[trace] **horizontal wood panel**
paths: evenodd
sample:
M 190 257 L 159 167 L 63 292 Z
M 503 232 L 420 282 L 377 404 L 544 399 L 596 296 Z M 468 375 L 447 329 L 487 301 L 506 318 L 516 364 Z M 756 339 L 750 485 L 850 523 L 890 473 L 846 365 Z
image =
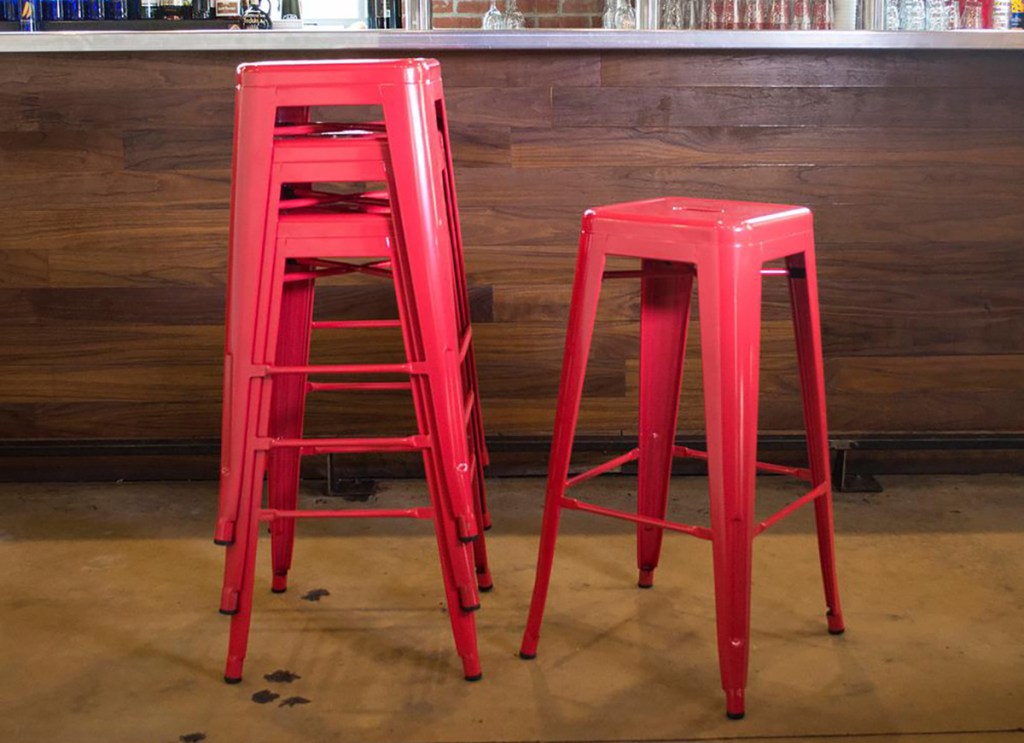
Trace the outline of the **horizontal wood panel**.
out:
M 752 200 L 770 203 L 796 203 L 813 207 L 837 205 L 849 211 L 863 205 L 885 203 L 911 209 L 939 200 L 962 204 L 965 212 L 994 199 L 1004 208 L 1017 197 L 1013 191 L 1019 183 L 1021 166 L 1010 164 L 976 166 L 966 171 L 961 165 L 927 164 L 880 167 L 873 165 L 782 165 L 768 164 L 737 166 L 653 166 L 640 163 L 613 168 L 578 167 L 519 169 L 508 172 L 506 168 L 470 168 L 460 171 L 457 182 L 463 208 L 493 205 L 495 195 L 502 203 L 527 208 L 550 205 L 610 204 L 614 199 L 639 200 L 667 194 L 681 195 L 700 194 L 722 199 L 736 193 L 735 200 Z
M 441 52 L 465 244 L 485 418 L 491 435 L 550 435 L 581 213 L 588 206 L 675 193 L 809 205 L 815 210 L 830 420 L 834 431 L 1021 430 L 1024 344 L 1024 210 L 1024 58 L 1015 53 L 849 52 Z M 0 438 L 148 437 L 216 437 L 219 433 L 234 74 L 245 53 L 9 56 L 0 78 L 0 163 L 11 185 L 4 202 L 14 214 L 0 234 L 0 368 Z M 639 299 L 635 280 L 605 285 L 580 420 L 581 434 L 633 432 L 636 427 Z M 793 431 L 802 425 L 784 281 L 766 280 L 763 330 L 761 424 L 767 431 Z M 324 394 L 310 402 L 309 432 L 407 433 L 414 425 L 407 395 Z M 329 282 L 318 295 L 318 317 L 395 317 L 394 298 L 386 281 Z M 372 331 L 349 335 L 317 331 L 312 355 L 316 361 L 393 360 L 402 350 L 397 334 Z M 695 312 L 682 397 L 682 425 L 688 432 L 703 428 L 699 352 L 699 312 Z
M 815 235 L 821 242 L 840 242 L 855 234 L 857 241 L 890 246 L 916 242 L 955 243 L 1003 242 L 1024 232 L 1024 211 L 1019 210 L 1011 199 L 997 197 L 989 201 L 973 200 L 962 208 L 960 203 L 951 199 L 917 203 L 910 211 L 897 202 L 880 202 L 845 208 L 841 205 L 815 209 Z M 464 207 L 460 210 L 464 239 L 471 244 L 492 245 L 520 244 L 529 246 L 551 244 L 573 245 L 578 241 L 580 216 L 585 209 L 598 204 L 583 201 L 571 206 L 541 205 L 520 210 L 510 203 L 495 207 Z M 653 198 L 656 192 L 652 189 L 649 197 Z
M 779 51 L 745 54 L 739 64 L 734 53 L 726 51 L 705 51 L 687 55 L 686 64 L 679 64 L 671 53 L 604 52 L 602 56 L 601 85 L 609 87 L 697 87 L 720 86 L 741 87 L 858 87 L 971 88 L 985 85 L 1024 92 L 1024 81 L 1006 73 L 1020 65 L 1015 51 L 971 51 L 910 55 L 901 52 L 875 50 L 862 53 L 807 51 Z
M 551 107 L 553 124 L 558 127 L 625 126 L 629 127 L 772 126 L 918 127 L 925 128 L 968 127 L 980 129 L 1016 128 L 1021 126 L 1016 107 L 1004 90 L 997 87 L 957 88 L 943 96 L 930 89 L 909 86 L 877 88 L 814 87 L 800 88 L 641 88 L 631 87 L 591 89 L 567 88 L 552 89 Z M 949 106 L 948 97 L 955 95 L 959 100 L 956 106 Z
M 518 128 L 512 131 L 512 160 L 515 168 L 595 167 L 613 169 L 642 163 L 644 167 L 733 166 L 770 164 L 911 166 L 930 165 L 961 166 L 968 172 L 978 165 L 1024 166 L 1024 142 L 1019 124 L 1002 129 L 932 128 L 849 127 L 843 122 L 833 126 L 698 126 L 652 127 L 612 126 L 603 121 L 577 136 L 560 136 L 548 128 Z

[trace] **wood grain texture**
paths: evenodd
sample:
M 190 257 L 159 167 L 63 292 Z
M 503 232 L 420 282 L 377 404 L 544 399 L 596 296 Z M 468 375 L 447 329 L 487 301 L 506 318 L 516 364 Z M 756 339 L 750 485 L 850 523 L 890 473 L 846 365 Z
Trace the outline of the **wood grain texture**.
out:
M 491 435 L 550 435 L 581 214 L 589 205 L 675 194 L 806 204 L 815 210 L 830 419 L 833 432 L 1024 431 L 1024 58 L 1005 52 L 478 52 L 442 53 L 486 424 Z M 0 374 L 0 438 L 215 438 L 219 432 L 234 70 L 249 54 L 221 53 L 6 55 L 0 74 L 0 165 L 7 178 L 8 219 L 0 236 Z M 636 430 L 639 300 L 635 281 L 605 285 L 580 419 L 580 434 L 627 434 Z M 766 283 L 762 358 L 761 428 L 767 432 L 794 431 L 802 424 L 784 282 Z M 415 427 L 407 394 L 323 393 L 311 401 L 306 427 L 310 434 L 407 433 Z M 318 317 L 395 317 L 394 299 L 386 282 L 362 280 L 326 284 L 316 300 Z M 315 333 L 312 358 L 318 362 L 393 361 L 402 351 L 394 332 Z M 698 316 L 684 372 L 681 425 L 688 432 L 703 428 Z

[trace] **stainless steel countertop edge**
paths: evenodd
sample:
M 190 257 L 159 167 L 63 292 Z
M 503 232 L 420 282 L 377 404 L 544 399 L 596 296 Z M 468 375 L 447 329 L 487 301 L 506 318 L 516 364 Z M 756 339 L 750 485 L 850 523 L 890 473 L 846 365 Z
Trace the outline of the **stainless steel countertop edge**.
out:
M 0 33 L 0 53 L 176 52 L 203 51 L 405 50 L 410 51 L 456 50 L 780 50 L 1024 50 L 1024 31 L 890 32 L 866 31 L 647 31 L 570 30 L 486 31 L 479 30 L 397 31 L 349 31 L 306 29 L 299 31 L 180 30 L 135 32 L 131 31 L 73 31 L 29 33 L 13 32 Z

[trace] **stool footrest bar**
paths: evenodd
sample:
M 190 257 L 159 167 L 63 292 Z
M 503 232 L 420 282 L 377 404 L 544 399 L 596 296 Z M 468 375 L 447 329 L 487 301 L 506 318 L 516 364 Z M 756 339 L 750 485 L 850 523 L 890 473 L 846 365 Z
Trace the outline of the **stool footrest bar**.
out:
M 344 438 L 282 439 L 268 440 L 267 448 L 299 448 L 302 455 L 337 453 L 364 453 L 385 451 L 394 452 L 409 452 L 422 450 L 430 447 L 430 440 L 428 436 L 415 435 L 406 437 L 390 438 Z
M 331 383 L 311 382 L 306 385 L 309 392 L 326 391 L 379 391 L 402 390 L 410 390 L 412 386 L 410 382 L 343 382 Z
M 639 456 L 639 449 L 635 448 L 624 454 L 600 465 L 568 479 L 566 483 L 567 488 L 596 477 L 629 462 L 636 460 Z
M 756 468 L 760 471 L 792 476 L 807 481 L 811 481 L 812 477 L 809 469 L 790 467 L 768 463 L 760 462 L 756 462 Z M 673 456 L 683 458 L 693 458 L 703 460 L 707 460 L 708 456 L 706 452 L 682 446 L 675 446 L 673 449 Z
M 379 328 L 398 328 L 402 327 L 401 320 L 396 319 L 392 320 L 345 320 L 313 321 L 310 326 L 314 329 L 356 329 Z
M 584 502 L 575 499 L 563 497 L 559 503 L 563 508 L 582 511 L 647 525 L 656 526 L 664 529 L 687 534 L 706 540 L 712 540 L 712 533 L 709 528 L 684 524 L 648 517 L 607 508 Z
M 754 532 L 755 536 L 763 532 L 775 523 L 799 508 L 825 494 L 828 489 L 828 483 L 822 483 L 798 499 L 789 504 L 758 524 L 755 528 Z
M 293 366 L 265 366 L 266 374 L 270 375 L 293 374 L 409 374 L 416 373 L 419 369 L 419 365 L 410 363 L 402 364 L 332 364 Z
M 685 264 L 677 264 L 674 268 L 652 272 L 641 270 L 608 270 L 603 272 L 602 279 L 629 279 L 650 277 L 651 278 L 670 276 L 687 275 L 691 275 L 695 274 L 695 267 Z
M 428 507 L 406 509 L 320 510 L 317 511 L 307 510 L 262 509 L 258 518 L 262 521 L 272 521 L 276 519 L 319 518 L 404 518 L 427 519 L 432 518 L 434 512 Z

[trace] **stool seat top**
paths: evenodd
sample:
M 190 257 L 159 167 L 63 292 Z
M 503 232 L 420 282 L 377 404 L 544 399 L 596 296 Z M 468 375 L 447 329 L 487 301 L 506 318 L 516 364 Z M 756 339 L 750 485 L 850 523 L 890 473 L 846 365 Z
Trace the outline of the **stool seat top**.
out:
M 379 60 L 313 60 L 242 63 L 237 67 L 237 76 L 239 83 L 247 87 L 258 86 L 304 86 L 358 84 L 416 84 L 440 78 L 440 64 L 436 59 L 418 58 Z
M 720 228 L 753 227 L 759 224 L 796 219 L 805 219 L 810 216 L 810 210 L 800 206 L 725 200 L 679 197 L 665 197 L 654 199 L 601 206 L 588 209 L 584 217 L 584 225 L 595 220 L 609 220 L 695 227 Z

